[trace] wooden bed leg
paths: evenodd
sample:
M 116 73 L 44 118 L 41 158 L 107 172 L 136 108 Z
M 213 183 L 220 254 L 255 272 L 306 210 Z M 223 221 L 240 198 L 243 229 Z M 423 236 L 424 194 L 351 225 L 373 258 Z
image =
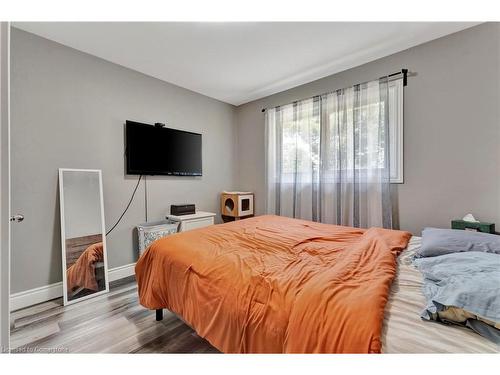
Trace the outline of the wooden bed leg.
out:
M 163 319 L 163 309 L 156 309 L 156 321 L 162 321 Z

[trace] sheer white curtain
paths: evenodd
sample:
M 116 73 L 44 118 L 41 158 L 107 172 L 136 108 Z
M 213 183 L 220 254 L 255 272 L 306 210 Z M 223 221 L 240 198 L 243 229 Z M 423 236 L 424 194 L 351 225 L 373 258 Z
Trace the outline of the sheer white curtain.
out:
M 325 95 L 266 110 L 267 150 L 267 209 L 268 213 L 335 224 L 359 227 L 378 226 L 392 228 L 392 210 L 390 197 L 389 148 L 388 84 L 387 78 L 344 89 Z

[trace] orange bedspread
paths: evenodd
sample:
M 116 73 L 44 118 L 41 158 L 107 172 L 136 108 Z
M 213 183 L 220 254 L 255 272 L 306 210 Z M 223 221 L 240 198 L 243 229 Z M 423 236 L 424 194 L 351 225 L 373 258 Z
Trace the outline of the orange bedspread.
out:
M 77 288 L 84 288 L 95 291 L 98 291 L 98 284 L 95 275 L 95 263 L 103 261 L 103 243 L 99 242 L 91 245 L 84 250 L 76 262 L 72 266 L 67 269 L 67 287 L 70 292 Z
M 261 216 L 235 222 L 207 227 L 173 235 L 154 242 L 137 262 L 136 271 L 141 305 L 151 309 L 167 308 L 180 316 L 202 336 L 222 352 L 231 353 L 379 353 L 381 349 L 381 329 L 390 286 L 396 272 L 396 256 L 406 247 L 411 235 L 406 232 L 373 228 L 368 230 L 323 224 L 275 216 Z

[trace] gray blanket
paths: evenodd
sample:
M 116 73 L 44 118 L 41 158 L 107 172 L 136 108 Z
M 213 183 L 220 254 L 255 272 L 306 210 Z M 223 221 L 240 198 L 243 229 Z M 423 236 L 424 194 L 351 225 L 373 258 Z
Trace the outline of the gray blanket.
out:
M 455 253 L 433 257 L 415 259 L 415 264 L 423 275 L 424 279 L 423 291 L 427 301 L 427 306 L 422 315 L 422 319 L 442 321 L 437 314 L 451 306 L 460 308 L 469 313 L 496 323 L 500 322 L 500 254 L 471 251 L 473 252 Z M 473 319 L 467 319 L 463 324 L 485 337 L 500 344 L 500 330 L 479 320 Z

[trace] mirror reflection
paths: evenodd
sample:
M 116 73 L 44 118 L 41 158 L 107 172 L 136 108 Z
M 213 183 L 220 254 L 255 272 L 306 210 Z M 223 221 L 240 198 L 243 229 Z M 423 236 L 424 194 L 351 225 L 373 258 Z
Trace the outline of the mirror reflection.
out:
M 101 172 L 97 170 L 74 170 L 62 169 L 59 171 L 60 183 L 62 240 L 63 244 L 64 298 L 65 304 L 108 291 L 107 265 L 106 256 L 102 194 Z

